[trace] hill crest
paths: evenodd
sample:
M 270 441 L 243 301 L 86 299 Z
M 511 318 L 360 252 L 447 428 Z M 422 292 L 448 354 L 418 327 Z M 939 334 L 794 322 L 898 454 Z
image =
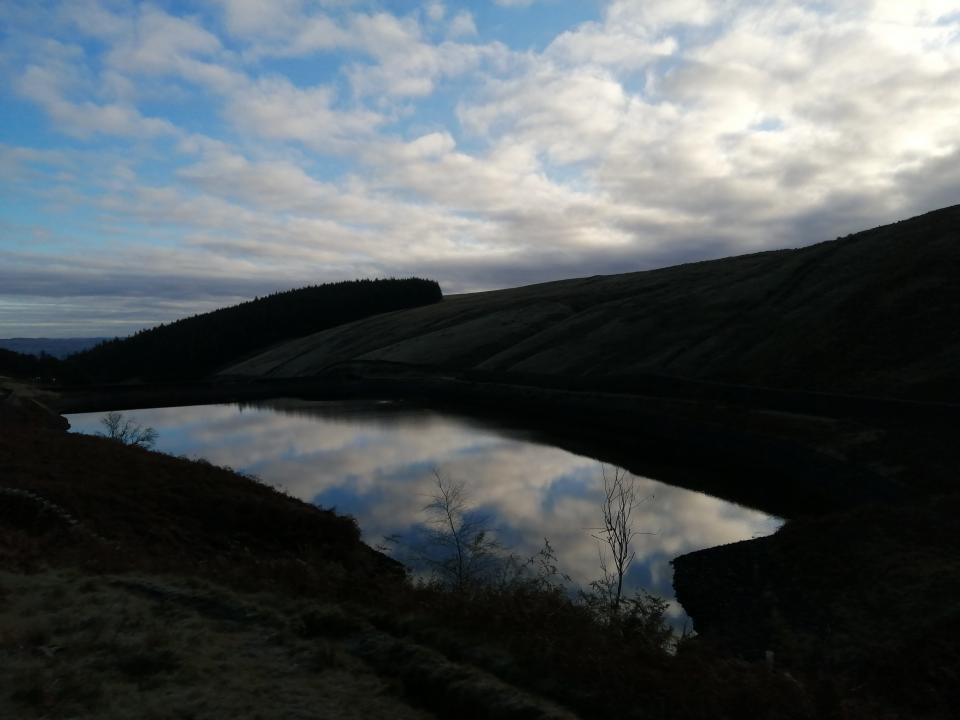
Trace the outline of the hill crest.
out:
M 451 296 L 438 304 L 366 319 L 290 341 L 227 369 L 225 375 L 263 377 L 303 377 L 317 375 L 338 364 L 353 362 L 398 363 L 436 371 L 481 371 L 506 379 L 529 374 L 573 378 L 627 377 L 644 373 L 719 382 L 936 400 L 960 400 L 960 291 L 955 280 L 960 274 L 960 206 L 953 207 L 800 249 L 771 251 L 611 276 L 594 276 L 481 293 Z

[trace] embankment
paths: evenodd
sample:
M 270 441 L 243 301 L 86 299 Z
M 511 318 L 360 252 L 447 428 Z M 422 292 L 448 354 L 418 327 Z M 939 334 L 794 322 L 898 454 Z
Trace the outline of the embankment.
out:
M 847 677 L 859 695 L 877 698 L 877 716 L 951 717 L 960 703 L 960 539 L 956 520 L 960 511 L 960 495 L 956 492 L 893 504 L 864 506 L 840 513 L 794 519 L 773 536 L 690 553 L 674 559 L 674 584 L 678 600 L 692 617 L 699 636 L 728 655 L 757 659 L 771 653 L 775 667 L 788 668 L 826 685 L 839 676 Z M 894 706 L 903 715 L 889 715 Z

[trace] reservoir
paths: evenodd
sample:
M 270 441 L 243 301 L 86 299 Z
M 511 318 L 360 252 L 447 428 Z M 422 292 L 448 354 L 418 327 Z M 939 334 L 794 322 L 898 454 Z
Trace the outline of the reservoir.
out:
M 482 518 L 500 547 L 522 559 L 534 555 L 548 539 L 560 570 L 571 578 L 573 587 L 586 587 L 601 576 L 597 528 L 601 525 L 602 465 L 597 460 L 537 442 L 522 431 L 401 403 L 280 400 L 250 405 L 233 404 L 126 410 L 123 417 L 158 431 L 157 450 L 194 459 L 199 458 L 246 473 L 297 498 L 356 517 L 365 541 L 424 571 L 408 548 L 415 546 L 430 518 L 424 509 L 437 489 L 437 476 L 461 485 L 474 517 Z M 767 513 L 639 476 L 634 480 L 641 502 L 632 513 L 635 558 L 627 578 L 630 589 L 642 588 L 673 601 L 671 559 L 686 552 L 772 534 L 784 521 Z M 102 431 L 103 412 L 66 415 L 73 431 L 92 434 Z M 672 602 L 673 623 L 682 624 L 683 612 Z

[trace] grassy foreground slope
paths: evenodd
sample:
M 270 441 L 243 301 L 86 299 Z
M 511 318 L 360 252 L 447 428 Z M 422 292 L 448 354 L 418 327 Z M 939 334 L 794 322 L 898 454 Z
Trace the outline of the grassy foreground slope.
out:
M 643 272 L 567 280 L 498 291 L 446 297 L 442 303 L 363 320 L 292 341 L 229 368 L 224 374 L 273 377 L 311 376 L 344 361 L 386 361 L 442 370 L 483 370 L 500 377 L 539 375 L 598 380 L 653 374 L 710 381 L 932 400 L 960 400 L 960 271 L 960 205 L 802 249 L 760 253 Z

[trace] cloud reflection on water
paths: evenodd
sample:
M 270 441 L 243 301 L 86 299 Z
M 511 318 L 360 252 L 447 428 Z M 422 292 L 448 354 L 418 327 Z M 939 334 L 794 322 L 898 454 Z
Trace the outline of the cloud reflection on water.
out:
M 589 530 L 600 523 L 600 464 L 594 460 L 426 410 L 374 403 L 305 403 L 296 401 L 274 407 L 218 405 L 128 411 L 126 415 L 159 431 L 158 450 L 198 458 L 251 473 L 301 499 L 355 514 L 368 544 L 378 544 L 384 536 L 407 533 L 424 521 L 423 508 L 433 491 L 435 469 L 448 478 L 465 481 L 472 502 L 489 515 L 500 535 L 519 556 L 530 556 L 549 538 L 564 571 L 582 586 L 599 575 L 597 545 Z M 782 523 L 776 518 L 713 497 L 639 477 L 640 494 L 649 498 L 634 511 L 634 527 L 643 533 L 635 538 L 636 559 L 628 580 L 667 598 L 673 598 L 670 559 L 685 552 L 770 534 Z M 101 413 L 69 415 L 74 431 L 98 432 Z

